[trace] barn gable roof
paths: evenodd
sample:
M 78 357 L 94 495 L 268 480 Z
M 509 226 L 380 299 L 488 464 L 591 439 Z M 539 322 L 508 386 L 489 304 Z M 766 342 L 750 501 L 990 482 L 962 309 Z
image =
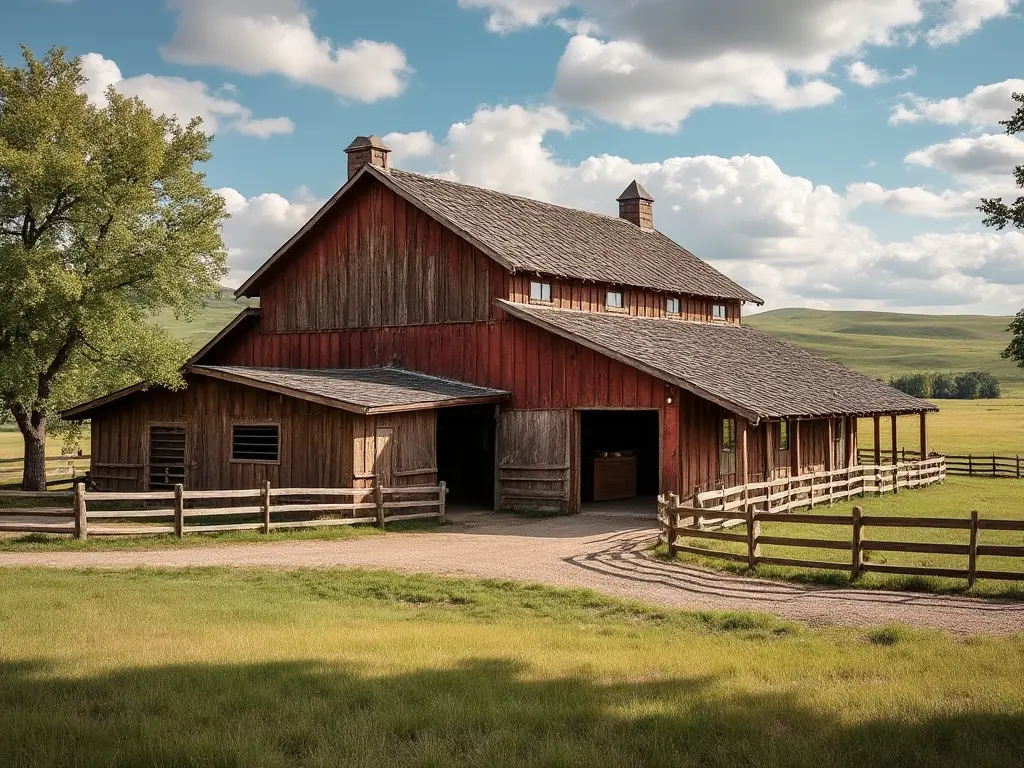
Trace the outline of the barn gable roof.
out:
M 755 423 L 763 419 L 816 418 L 845 415 L 897 414 L 939 410 L 933 404 L 910 396 L 858 372 L 746 326 L 722 323 L 701 323 L 670 319 L 646 318 L 607 312 L 582 312 L 497 301 L 507 313 L 632 366 L 737 413 Z
M 185 369 L 186 375 L 195 375 L 227 381 L 365 415 L 423 410 L 473 404 L 500 403 L 511 397 L 507 392 L 397 368 L 337 369 L 295 369 L 192 365 Z M 140 383 L 65 411 L 61 417 L 70 420 L 82 420 L 90 418 L 96 410 L 136 393 L 146 390 L 149 385 Z
M 254 296 L 270 270 L 350 192 L 369 175 L 477 247 L 511 271 L 520 271 L 636 287 L 666 292 L 762 303 L 763 301 L 658 231 L 645 231 L 623 219 L 583 211 L 400 170 L 385 171 L 367 164 L 319 210 L 306 224 L 238 289 L 236 296 Z

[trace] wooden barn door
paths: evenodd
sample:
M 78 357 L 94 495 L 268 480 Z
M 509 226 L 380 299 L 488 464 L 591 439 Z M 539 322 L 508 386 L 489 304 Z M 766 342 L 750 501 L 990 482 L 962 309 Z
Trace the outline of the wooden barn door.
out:
M 569 514 L 575 511 L 573 475 L 571 469 L 573 462 L 572 440 L 575 412 L 568 410 L 513 410 L 500 412 L 498 427 L 497 448 L 498 457 L 496 499 L 498 509 Z
M 176 484 L 185 484 L 186 468 L 186 428 L 182 425 L 150 425 L 149 430 L 148 463 L 148 485 L 151 490 L 172 490 Z

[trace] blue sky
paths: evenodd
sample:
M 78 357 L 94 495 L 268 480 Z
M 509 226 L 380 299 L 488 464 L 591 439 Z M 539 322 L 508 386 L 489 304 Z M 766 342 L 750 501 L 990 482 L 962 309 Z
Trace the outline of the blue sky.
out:
M 769 307 L 802 306 L 1005 314 L 1024 306 L 1024 235 L 983 230 L 975 207 L 980 196 L 1015 196 L 1010 169 L 1024 159 L 1024 141 L 1004 135 L 998 121 L 1012 113 L 1011 91 L 1024 90 L 1018 50 L 1024 35 L 1024 4 L 1014 0 L 678 0 L 379 0 L 369 3 L 305 0 L 6 0 L 0 55 L 13 62 L 21 42 L 39 52 L 58 44 L 83 57 L 90 97 L 100 103 L 107 86 L 144 98 L 156 111 L 202 116 L 216 139 L 208 179 L 225 197 L 234 216 L 224 229 L 236 285 L 278 247 L 345 179 L 344 147 L 358 133 L 386 136 L 398 166 L 613 214 L 617 193 L 635 176 L 658 198 L 655 225 L 765 298 Z

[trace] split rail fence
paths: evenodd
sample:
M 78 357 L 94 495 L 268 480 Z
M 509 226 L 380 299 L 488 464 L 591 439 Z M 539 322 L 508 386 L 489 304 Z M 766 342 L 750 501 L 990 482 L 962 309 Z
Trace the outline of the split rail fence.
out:
M 363 489 L 293 488 L 272 488 L 268 482 L 262 488 L 247 490 L 189 491 L 178 485 L 171 491 L 147 492 L 89 492 L 80 482 L 73 492 L 54 492 L 0 491 L 0 503 L 6 499 L 52 502 L 53 506 L 0 507 L 0 532 L 69 534 L 83 540 L 91 536 L 118 536 L 201 533 L 232 531 L 258 531 L 269 533 L 274 530 L 368 524 L 384 528 L 387 523 L 425 519 L 445 520 L 447 487 L 443 481 L 439 486 L 375 487 Z M 211 507 L 204 504 L 221 501 L 240 505 Z M 320 499 L 347 499 L 342 502 L 325 502 Z M 24 522 L 5 518 L 35 518 Z
M 951 475 L 1007 478 L 1024 479 L 1024 463 L 1020 455 L 1010 456 L 972 454 L 961 455 L 945 454 L 947 473 Z M 874 451 L 870 449 L 858 449 L 859 462 L 874 462 Z M 896 452 L 905 462 L 908 456 L 914 459 L 919 456 L 919 452 L 902 449 Z M 880 453 L 883 458 L 892 456 L 892 450 L 884 450 Z
M 791 513 L 793 509 L 804 509 L 842 499 L 930 484 L 946 476 L 941 457 L 896 466 L 888 465 L 870 465 L 698 494 L 682 505 L 675 494 L 658 498 L 662 537 L 671 554 L 684 553 L 745 563 L 751 570 L 762 564 L 849 572 L 854 579 L 867 572 L 966 579 L 971 587 L 977 579 L 1024 580 L 1024 564 L 1019 572 L 979 568 L 980 557 L 1020 558 L 1024 562 L 1024 545 L 987 545 L 978 541 L 984 531 L 1024 531 L 1024 520 L 984 519 L 974 512 L 967 518 L 907 517 L 864 514 L 860 507 L 855 507 L 850 515 Z M 928 567 L 865 562 L 864 553 L 873 552 L 955 555 L 967 557 L 967 568 Z M 967 543 L 925 542 L 901 542 L 864 535 L 873 528 L 965 530 Z M 761 531 L 762 523 L 834 526 L 847 534 L 844 538 L 828 539 L 765 535 Z M 764 556 L 760 550 L 768 545 L 848 552 L 850 558 L 845 562 Z M 746 552 L 725 552 L 679 543 L 680 537 L 742 544 Z
M 75 479 L 80 477 L 89 469 L 91 459 L 89 455 L 70 455 L 66 456 L 54 456 L 46 458 L 46 474 L 49 479 L 48 486 L 71 484 Z M 24 469 L 24 461 L 22 457 L 0 459 L 0 487 L 21 483 Z

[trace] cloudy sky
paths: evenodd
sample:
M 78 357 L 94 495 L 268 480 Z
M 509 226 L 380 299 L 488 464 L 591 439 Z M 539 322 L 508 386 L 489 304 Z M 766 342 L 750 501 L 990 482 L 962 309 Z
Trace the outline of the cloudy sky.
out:
M 101 102 L 108 87 L 140 97 L 158 111 L 201 117 L 216 140 L 208 179 L 224 195 L 233 216 L 224 229 L 232 263 L 229 283 L 236 286 L 282 243 L 345 181 L 345 147 L 356 134 L 377 133 L 392 146 L 394 165 L 600 212 L 615 213 L 615 196 L 635 177 L 656 197 L 656 226 L 767 300 L 767 308 L 798 306 L 1006 315 L 1024 306 L 1024 234 L 984 230 L 976 207 L 981 196 L 1015 197 L 1011 167 L 1024 161 L 1024 140 L 1004 135 L 1000 122 L 1012 113 L 1011 92 L 1024 90 L 1024 0 L 492 0 L 5 0 L 0 55 L 12 62 L 24 42 L 39 52 L 56 43 L 83 57 L 90 98 Z

